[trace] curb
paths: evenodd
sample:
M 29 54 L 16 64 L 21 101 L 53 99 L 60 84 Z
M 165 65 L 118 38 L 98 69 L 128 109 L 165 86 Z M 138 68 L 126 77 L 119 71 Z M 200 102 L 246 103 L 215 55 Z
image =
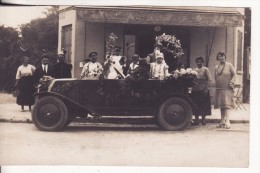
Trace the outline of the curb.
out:
M 0 118 L 0 122 L 16 123 L 33 123 L 32 120 L 28 119 L 29 118 L 19 119 L 12 119 Z
M 154 122 L 148 121 L 147 123 L 143 122 L 140 121 L 142 120 L 136 121 L 130 121 L 126 123 L 127 122 L 111 122 L 107 121 L 103 122 L 99 122 L 92 120 L 91 120 L 84 118 L 75 118 L 77 119 L 73 120 L 73 123 L 91 123 L 93 124 L 98 123 L 103 124 L 101 123 L 109 124 L 107 123 L 116 124 L 133 124 L 138 125 L 157 124 Z M 30 119 L 26 118 L 10 118 L 12 119 L 4 118 L 0 118 L 0 122 L 17 123 L 26 123 L 30 124 L 34 122 Z M 231 124 L 248 123 L 249 123 L 249 120 L 230 120 Z M 219 123 L 220 121 L 220 119 L 206 119 L 207 123 Z

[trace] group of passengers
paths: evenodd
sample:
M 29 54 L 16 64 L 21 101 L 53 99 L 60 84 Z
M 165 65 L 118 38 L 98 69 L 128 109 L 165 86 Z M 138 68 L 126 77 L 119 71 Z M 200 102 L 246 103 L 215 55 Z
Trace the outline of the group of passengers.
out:
M 89 58 L 88 62 L 84 65 L 80 76 L 82 80 L 83 79 L 98 79 L 102 73 L 105 79 L 119 79 L 123 78 L 130 79 L 134 78 L 135 79 L 153 79 L 164 80 L 169 74 L 168 70 L 169 66 L 166 63 L 164 59 L 164 54 L 159 51 L 158 47 L 160 46 L 156 45 L 153 53 L 148 55 L 146 58 L 141 58 L 137 53 L 132 56 L 130 62 L 125 56 L 119 56 L 119 51 L 116 51 L 115 55 L 107 56 L 103 65 L 100 64 L 97 60 L 98 52 L 92 52 L 89 54 Z
M 83 67 L 80 77 L 83 79 L 98 79 L 102 74 L 105 79 L 122 79 L 120 78 L 139 80 L 145 80 L 150 79 L 163 80 L 170 75 L 168 71 L 173 69 L 171 65 L 170 69 L 166 62 L 164 55 L 160 50 L 162 46 L 157 44 L 154 48 L 154 52 L 150 54 L 145 58 L 141 58 L 137 53 L 133 55 L 130 61 L 125 56 L 119 56 L 119 51 L 116 51 L 115 55 L 111 55 L 106 57 L 104 64 L 100 64 L 97 60 L 98 52 L 91 52 L 89 55 L 89 59 Z M 49 57 L 45 55 L 42 56 L 42 61 L 41 65 L 35 68 L 35 67 L 29 64 L 29 57 L 23 57 L 23 63 L 17 70 L 15 87 L 21 92 L 17 98 L 17 104 L 21 106 L 22 111 L 24 111 L 24 106 L 29 105 L 29 111 L 34 103 L 33 92 L 33 85 L 41 80 L 39 79 L 47 75 L 56 78 L 71 78 L 72 65 L 65 63 L 64 59 L 66 54 L 61 52 L 58 56 L 58 62 L 52 66 L 48 63 Z M 221 123 L 216 127 L 221 128 L 225 128 L 229 129 L 231 127 L 229 117 L 228 110 L 234 107 L 234 103 L 232 99 L 234 94 L 235 72 L 233 65 L 230 63 L 226 62 L 226 55 L 222 52 L 217 53 L 217 60 L 219 63 L 215 68 L 216 93 L 215 108 L 221 108 Z M 201 56 L 196 59 L 197 68 L 193 69 L 198 73 L 196 81 L 197 83 L 192 90 L 192 95 L 193 101 L 198 105 L 198 111 L 193 113 L 195 114 L 194 126 L 199 124 L 198 117 L 200 114 L 202 117 L 202 124 L 206 125 L 205 116 L 207 115 L 211 115 L 211 108 L 209 88 L 211 77 L 209 69 L 203 65 L 204 60 Z

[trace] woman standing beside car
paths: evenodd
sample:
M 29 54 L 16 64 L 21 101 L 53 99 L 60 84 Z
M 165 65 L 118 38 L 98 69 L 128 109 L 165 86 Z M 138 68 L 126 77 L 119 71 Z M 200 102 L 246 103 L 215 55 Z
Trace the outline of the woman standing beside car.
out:
M 235 70 L 232 64 L 228 62 L 226 62 L 226 57 L 224 53 L 220 51 L 217 55 L 217 59 L 220 63 L 215 67 L 215 71 L 216 91 L 216 95 L 215 108 L 220 108 L 221 116 L 221 120 L 220 124 L 217 125 L 217 129 L 222 127 L 228 129 L 231 127 L 229 117 L 229 109 L 234 108 L 234 100 L 233 102 L 234 90 L 233 92 L 235 80 L 236 75 Z
M 34 81 L 33 79 L 33 75 L 35 71 L 35 67 L 30 64 L 29 63 L 29 58 L 25 56 L 23 58 L 23 63 L 22 65 L 18 67 L 16 75 L 16 81 L 15 86 L 19 92 L 19 94 L 17 97 L 17 104 L 20 105 L 21 105 L 21 111 L 24 112 L 24 107 L 25 105 L 29 106 L 29 110 L 31 110 L 31 106 L 33 105 L 35 101 L 33 95 L 34 90 L 33 85 Z
M 205 119 L 206 115 L 211 115 L 211 103 L 210 98 L 209 85 L 211 81 L 211 77 L 209 69 L 202 64 L 204 64 L 204 60 L 203 57 L 199 57 L 195 59 L 197 66 L 194 70 L 198 73 L 196 81 L 196 85 L 192 87 L 192 98 L 193 100 L 196 104 L 198 108 L 198 110 L 194 112 L 195 118 L 195 119 L 192 125 L 199 125 L 199 116 L 203 117 L 202 118 L 202 125 L 206 125 L 206 121 Z

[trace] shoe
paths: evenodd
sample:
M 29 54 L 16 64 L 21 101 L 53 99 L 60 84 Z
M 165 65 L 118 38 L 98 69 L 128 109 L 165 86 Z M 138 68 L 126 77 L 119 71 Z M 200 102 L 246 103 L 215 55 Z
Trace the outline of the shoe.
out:
M 229 125 L 225 125 L 226 130 L 227 129 L 230 129 L 231 127 L 230 123 Z
M 202 121 L 202 125 L 206 125 L 206 121 L 204 121 L 206 120 Z
M 199 124 L 199 122 L 197 121 L 192 121 L 191 125 L 194 126 L 200 125 Z
M 223 123 L 221 123 L 217 125 L 216 128 L 224 128 L 225 126 L 225 124 Z

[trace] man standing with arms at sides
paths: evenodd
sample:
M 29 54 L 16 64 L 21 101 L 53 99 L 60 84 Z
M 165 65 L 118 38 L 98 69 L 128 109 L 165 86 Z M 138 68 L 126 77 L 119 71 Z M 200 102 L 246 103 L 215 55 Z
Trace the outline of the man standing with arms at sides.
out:
M 71 72 L 72 68 L 72 64 L 69 64 L 65 63 L 65 55 L 63 53 L 59 53 L 58 56 L 58 63 L 54 64 L 53 71 L 53 77 L 57 79 L 62 78 L 71 78 L 72 76 Z

